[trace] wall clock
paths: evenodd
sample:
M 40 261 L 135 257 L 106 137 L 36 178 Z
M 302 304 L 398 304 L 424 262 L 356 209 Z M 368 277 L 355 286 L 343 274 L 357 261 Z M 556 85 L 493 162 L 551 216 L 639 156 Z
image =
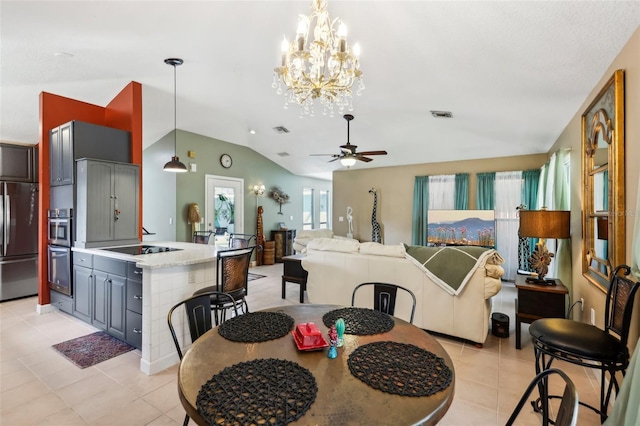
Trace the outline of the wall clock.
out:
M 220 161 L 221 165 L 225 168 L 230 168 L 232 165 L 232 157 L 228 154 L 223 154 L 222 156 L 221 154 Z

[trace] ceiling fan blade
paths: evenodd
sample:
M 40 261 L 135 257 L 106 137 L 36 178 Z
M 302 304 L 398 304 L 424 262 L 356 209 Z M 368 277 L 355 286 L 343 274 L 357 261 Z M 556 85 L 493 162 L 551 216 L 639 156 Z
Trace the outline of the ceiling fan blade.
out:
M 332 158 L 334 159 L 328 161 L 328 162 L 332 162 L 336 161 L 341 157 L 337 156 L 333 156 L 336 158 Z
M 358 155 L 387 155 L 387 152 L 383 150 L 379 150 L 377 151 L 369 151 L 359 152 Z
M 310 154 L 310 156 L 329 156 L 338 157 L 338 155 L 336 154 Z
M 354 157 L 358 160 L 365 162 L 369 162 L 373 160 L 373 159 L 366 157 L 365 157 L 360 154 L 358 154 Z

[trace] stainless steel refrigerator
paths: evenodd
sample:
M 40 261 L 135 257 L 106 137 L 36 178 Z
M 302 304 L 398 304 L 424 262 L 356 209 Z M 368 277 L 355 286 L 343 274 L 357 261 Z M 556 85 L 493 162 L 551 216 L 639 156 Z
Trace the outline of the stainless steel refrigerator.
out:
M 38 183 L 0 182 L 0 301 L 38 294 Z

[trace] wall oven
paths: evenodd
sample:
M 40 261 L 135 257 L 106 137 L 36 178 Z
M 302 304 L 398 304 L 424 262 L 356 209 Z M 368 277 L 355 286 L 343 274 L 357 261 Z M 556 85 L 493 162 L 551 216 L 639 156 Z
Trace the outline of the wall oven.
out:
M 57 245 L 67 247 L 71 247 L 72 243 L 72 209 L 53 209 L 48 211 L 48 243 L 51 245 Z
M 50 289 L 70 296 L 72 295 L 71 276 L 71 247 L 48 245 L 48 281 Z
M 72 209 L 53 209 L 48 211 L 48 281 L 50 289 L 57 291 L 66 295 L 72 296 L 72 272 L 71 268 L 72 262 L 72 220 Z

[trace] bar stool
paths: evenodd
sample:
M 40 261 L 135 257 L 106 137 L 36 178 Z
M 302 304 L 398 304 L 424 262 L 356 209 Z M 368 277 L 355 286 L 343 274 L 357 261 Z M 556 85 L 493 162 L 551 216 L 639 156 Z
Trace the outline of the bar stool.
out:
M 556 318 L 547 318 L 534 321 L 529 328 L 533 341 L 536 363 L 536 374 L 549 369 L 554 359 L 558 359 L 585 367 L 601 370 L 601 392 L 599 409 L 582 402 L 579 403 L 599 414 L 603 423 L 607 417 L 607 411 L 613 387 L 618 393 L 619 385 L 615 373 L 619 371 L 624 375 L 629 364 L 629 353 L 627 343 L 635 295 L 640 283 L 624 278 L 631 273 L 629 266 L 622 265 L 615 268 L 611 275 L 609 288 L 606 297 L 604 330 L 592 325 L 568 319 Z M 536 412 L 540 410 L 540 398 L 533 403 Z M 609 386 L 605 386 L 606 372 L 609 376 Z

